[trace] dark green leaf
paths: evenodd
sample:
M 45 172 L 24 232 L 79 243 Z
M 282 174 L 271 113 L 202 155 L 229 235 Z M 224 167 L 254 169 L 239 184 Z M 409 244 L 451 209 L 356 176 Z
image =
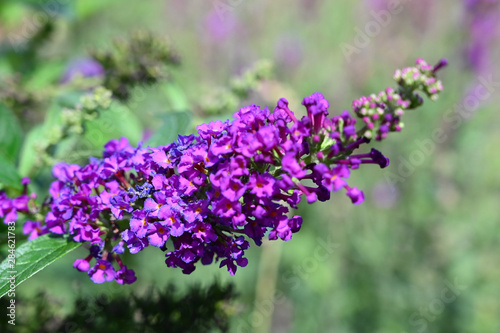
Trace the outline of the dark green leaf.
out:
M 6 158 L 13 162 L 15 162 L 21 146 L 22 140 L 22 130 L 17 119 L 4 105 L 0 104 L 0 150 Z
M 15 271 L 15 284 L 16 286 L 23 282 L 55 261 L 65 255 L 82 245 L 82 243 L 77 243 L 62 237 L 58 238 L 47 235 L 43 235 L 33 240 L 17 246 L 15 253 L 15 267 L 10 267 L 11 263 L 7 257 L 0 265 L 0 297 L 4 296 L 10 289 L 10 280 L 8 280 L 12 273 L 9 271 Z
M 163 123 L 146 143 L 145 146 L 149 146 L 153 147 L 161 145 L 166 145 L 176 140 L 178 135 L 183 135 L 187 134 L 189 127 L 191 123 L 191 117 L 190 113 L 186 112 L 176 112 L 174 113 L 170 113 L 163 116 Z

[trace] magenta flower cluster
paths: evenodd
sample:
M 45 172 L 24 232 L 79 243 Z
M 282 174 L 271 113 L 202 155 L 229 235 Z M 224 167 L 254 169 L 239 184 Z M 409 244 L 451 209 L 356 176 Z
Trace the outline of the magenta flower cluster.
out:
M 395 73 L 399 88 L 356 100 L 353 104 L 355 114 L 361 118 L 361 128 L 357 129 L 357 121 L 347 110 L 334 117 L 328 117 L 329 102 L 319 92 L 305 98 L 302 103 L 308 114 L 298 121 L 285 99 L 280 99 L 273 111 L 252 104 L 233 114 L 234 121 L 217 121 L 197 126 L 197 135 L 179 136 L 176 142 L 161 147 L 131 147 L 126 139 L 114 140 L 105 145 L 102 159 L 93 159 L 85 166 L 59 164 L 53 168 L 54 181 L 49 190 L 50 198 L 46 203 L 47 212 L 44 222 L 27 222 L 24 230 L 32 238 L 45 233 L 70 234 L 74 241 L 90 243 L 90 253 L 86 258 L 75 260 L 74 267 L 81 271 L 86 271 L 94 282 L 115 281 L 121 284 L 135 282 L 135 273 L 124 265 L 120 256 L 126 249 L 134 255 L 149 246 L 157 247 L 166 252 L 166 266 L 181 268 L 186 275 L 193 271 L 197 262 L 207 265 L 217 261 L 233 275 L 239 266 L 244 267 L 248 262 L 244 255 L 251 238 L 256 245 L 262 244 L 263 238 L 289 240 L 301 227 L 302 217 L 291 214 L 290 207 L 295 209 L 304 196 L 308 203 L 329 200 L 332 192 L 343 191 L 355 205 L 364 202 L 363 192 L 347 183 L 351 171 L 365 164 L 375 164 L 383 168 L 389 164 L 389 159 L 375 149 L 365 153 L 353 154 L 373 137 L 380 141 L 388 132 L 401 130 L 401 110 L 415 108 L 423 102 L 416 91 L 421 90 L 432 98 L 441 90 L 440 82 L 435 79 L 435 71 L 446 63 L 430 66 L 418 59 L 417 66 Z

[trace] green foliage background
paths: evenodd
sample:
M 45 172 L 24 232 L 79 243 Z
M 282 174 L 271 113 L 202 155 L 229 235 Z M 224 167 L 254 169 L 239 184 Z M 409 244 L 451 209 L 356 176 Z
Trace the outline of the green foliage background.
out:
M 496 123 L 500 122 L 498 85 L 467 118 L 455 118 L 466 92 L 481 81 L 464 65 L 463 48 L 468 35 L 463 20 L 464 12 L 460 1 L 430 1 L 429 10 L 423 14 L 417 11 L 418 3 L 406 1 L 400 14 L 390 16 L 390 23 L 349 59 L 343 55 L 341 44 L 354 44 L 357 28 L 364 30 L 373 17 L 365 1 L 301 1 L 297 0 L 253 1 L 184 1 L 81 0 L 59 2 L 61 15 L 52 20 L 59 29 L 40 54 L 43 69 L 33 75 L 34 85 L 60 77 L 68 59 L 85 55 L 89 47 L 108 47 L 115 36 L 125 37 L 137 28 L 147 28 L 159 34 L 168 34 L 183 63 L 172 74 L 176 89 L 183 90 L 187 100 L 197 103 L 213 86 L 225 86 L 233 77 L 263 58 L 275 61 L 276 79 L 266 81 L 247 101 L 272 108 L 280 97 L 289 98 L 291 109 L 301 114 L 301 98 L 319 90 L 329 99 L 331 114 L 350 108 L 353 99 L 391 86 L 394 69 L 412 64 L 418 56 L 434 63 L 445 56 L 451 64 L 440 74 L 445 90 L 436 103 L 426 102 L 423 108 L 406 116 L 404 132 L 392 134 L 377 147 L 392 160 L 387 170 L 365 167 L 352 174 L 351 183 L 365 191 L 366 202 L 354 207 L 345 196 L 336 193 L 330 202 L 300 207 L 305 224 L 289 243 L 275 242 L 248 251 L 249 264 L 233 277 L 215 266 L 199 267 L 190 276 L 166 267 L 161 251 L 150 249 L 126 259 L 137 274 L 138 282 L 130 286 L 112 284 L 94 285 L 87 276 L 71 268 L 73 261 L 86 255 L 85 249 L 78 249 L 19 286 L 17 294 L 32 298 L 41 289 L 71 305 L 78 291 L 88 295 L 100 292 L 119 295 L 174 283 L 182 290 L 195 283 L 207 285 L 216 280 L 236 283 L 238 310 L 232 321 L 233 332 L 263 332 L 268 321 L 272 332 L 500 332 L 500 256 L 499 239 L 500 159 L 497 154 L 500 138 Z M 167 85 L 133 90 L 128 109 L 107 121 L 118 125 L 112 128 L 97 121 L 90 129 L 103 134 L 101 145 L 113 136 L 126 135 L 136 144 L 144 128 L 157 129 L 165 118 L 168 125 L 180 120 L 170 114 L 184 104 L 166 98 Z M 0 37 L 7 42 L 12 33 L 20 33 L 40 5 L 39 1 L 11 1 L 0 2 Z M 207 16 L 221 3 L 227 4 L 221 20 L 236 19 L 237 24 L 227 38 L 216 41 L 208 35 Z M 0 125 L 0 137 L 13 133 L 8 147 L 0 147 L 0 169 L 9 170 L 12 152 L 21 149 L 17 127 L 5 129 Z M 0 79 L 9 74 L 6 55 L 0 59 Z M 4 172 L 2 182 L 16 184 L 16 175 Z M 435 131 L 441 129 L 446 136 L 446 140 L 432 141 Z M 494 82 L 500 80 L 499 66 L 497 62 L 491 72 Z M 286 56 L 294 52 L 299 61 L 289 63 Z M 388 186 L 395 176 L 403 178 L 394 187 Z M 280 51 L 280 44 L 292 43 L 289 51 Z M 166 125 L 161 132 L 175 131 L 179 127 Z M 321 252 L 326 241 L 331 251 Z M 34 185 L 43 189 L 43 182 Z M 276 291 L 276 298 L 267 292 Z M 13 115 L 0 113 L 3 118 Z

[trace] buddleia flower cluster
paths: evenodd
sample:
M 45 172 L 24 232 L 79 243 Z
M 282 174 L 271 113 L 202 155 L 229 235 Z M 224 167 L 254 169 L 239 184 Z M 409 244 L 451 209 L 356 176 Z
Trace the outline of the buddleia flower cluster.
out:
M 126 251 L 135 254 L 151 245 L 165 251 L 167 267 L 180 267 L 185 274 L 193 272 L 198 262 L 205 265 L 217 262 L 232 274 L 249 263 L 244 254 L 252 241 L 259 246 L 264 238 L 288 240 L 299 231 L 304 220 L 291 212 L 303 198 L 309 203 L 329 200 L 332 192 L 341 192 L 348 196 L 354 205 L 364 201 L 363 192 L 349 183 L 350 172 L 366 164 L 375 164 L 382 168 L 389 164 L 389 159 L 376 149 L 358 153 L 372 139 L 381 140 L 390 132 L 402 130 L 401 117 L 404 111 L 420 106 L 423 100 L 417 90 L 434 99 L 442 88 L 434 73 L 446 62 L 431 67 L 419 58 L 416 66 L 396 72 L 397 90 L 387 89 L 375 95 L 363 97 L 353 102 L 354 113 L 360 121 L 347 111 L 329 118 L 329 103 L 320 92 L 304 98 L 302 104 L 308 113 L 299 121 L 285 99 L 280 99 L 273 111 L 252 104 L 233 114 L 234 120 L 216 121 L 198 126 L 196 135 L 179 136 L 176 142 L 157 147 L 132 147 L 125 138 L 111 141 L 105 145 L 102 158 L 91 158 L 88 164 L 83 166 L 60 163 L 53 168 L 54 181 L 50 187 L 50 197 L 38 211 L 48 210 L 43 220 L 27 221 L 23 231 L 32 239 L 45 233 L 68 234 L 76 242 L 90 243 L 89 256 L 75 261 L 74 268 L 87 273 L 94 282 L 115 281 L 121 284 L 135 282 L 135 273 L 122 262 L 120 255 Z M 17 206 L 2 199 L 1 216 L 10 216 Z M 28 204 L 23 202 L 21 212 L 29 211 Z

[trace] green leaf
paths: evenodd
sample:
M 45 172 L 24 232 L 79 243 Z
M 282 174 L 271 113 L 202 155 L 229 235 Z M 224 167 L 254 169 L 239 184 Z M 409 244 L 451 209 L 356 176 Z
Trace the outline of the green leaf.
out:
M 82 20 L 86 19 L 91 16 L 102 11 L 105 7 L 116 1 L 114 0 L 76 0 L 76 11 L 78 18 Z
M 11 263 L 7 257 L 0 265 L 0 297 L 2 297 L 10 290 L 10 280 L 8 280 L 12 273 L 9 271 L 15 271 L 15 285 L 17 286 L 58 259 L 82 245 L 82 243 L 75 242 L 62 237 L 57 238 L 49 235 L 43 235 L 31 241 L 29 241 L 17 247 L 15 253 L 15 267 L 10 267 Z
M 4 105 L 0 104 L 0 152 L 8 159 L 13 162 L 17 161 L 17 157 L 22 143 L 22 137 L 23 135 L 22 130 L 16 117 Z
M 44 125 L 39 125 L 32 128 L 28 134 L 27 134 L 21 151 L 18 169 L 20 176 L 28 176 L 29 172 L 33 167 L 36 161 L 37 157 L 37 153 L 35 147 L 36 143 L 42 141 L 45 137 Z
M 22 189 L 21 178 L 18 173 L 15 164 L 4 157 L 2 153 L 0 153 L 0 188 L 2 187 L 1 185 L 7 186 L 18 189 Z
M 45 131 L 49 131 L 53 129 L 54 127 L 62 124 L 62 108 L 58 101 L 54 101 L 50 106 L 45 116 L 44 122 L 43 123 L 44 129 Z
M 36 144 L 47 141 L 47 137 L 54 128 L 62 124 L 62 111 L 63 107 L 75 107 L 70 103 L 72 102 L 76 103 L 81 95 L 75 92 L 69 92 L 71 93 L 64 94 L 58 97 L 49 107 L 43 123 L 34 127 L 27 133 L 21 150 L 18 171 L 21 176 L 30 176 L 30 173 L 36 162 L 39 154 L 36 149 Z
M 26 82 L 26 89 L 30 91 L 34 91 L 42 89 L 46 87 L 59 80 L 62 76 L 64 72 L 65 68 L 65 64 L 58 62 L 47 62 L 40 66 L 31 74 L 29 81 Z
M 163 116 L 163 123 L 146 143 L 145 146 L 149 146 L 154 147 L 162 145 L 166 145 L 176 140 L 179 135 L 183 135 L 187 133 L 191 122 L 191 114 L 188 112 L 176 112 L 174 113 L 170 113 Z
M 62 108 L 64 107 L 67 108 L 74 109 L 76 105 L 80 103 L 82 97 L 88 94 L 85 92 L 80 91 L 76 90 L 69 90 L 61 94 L 56 97 L 57 104 Z

